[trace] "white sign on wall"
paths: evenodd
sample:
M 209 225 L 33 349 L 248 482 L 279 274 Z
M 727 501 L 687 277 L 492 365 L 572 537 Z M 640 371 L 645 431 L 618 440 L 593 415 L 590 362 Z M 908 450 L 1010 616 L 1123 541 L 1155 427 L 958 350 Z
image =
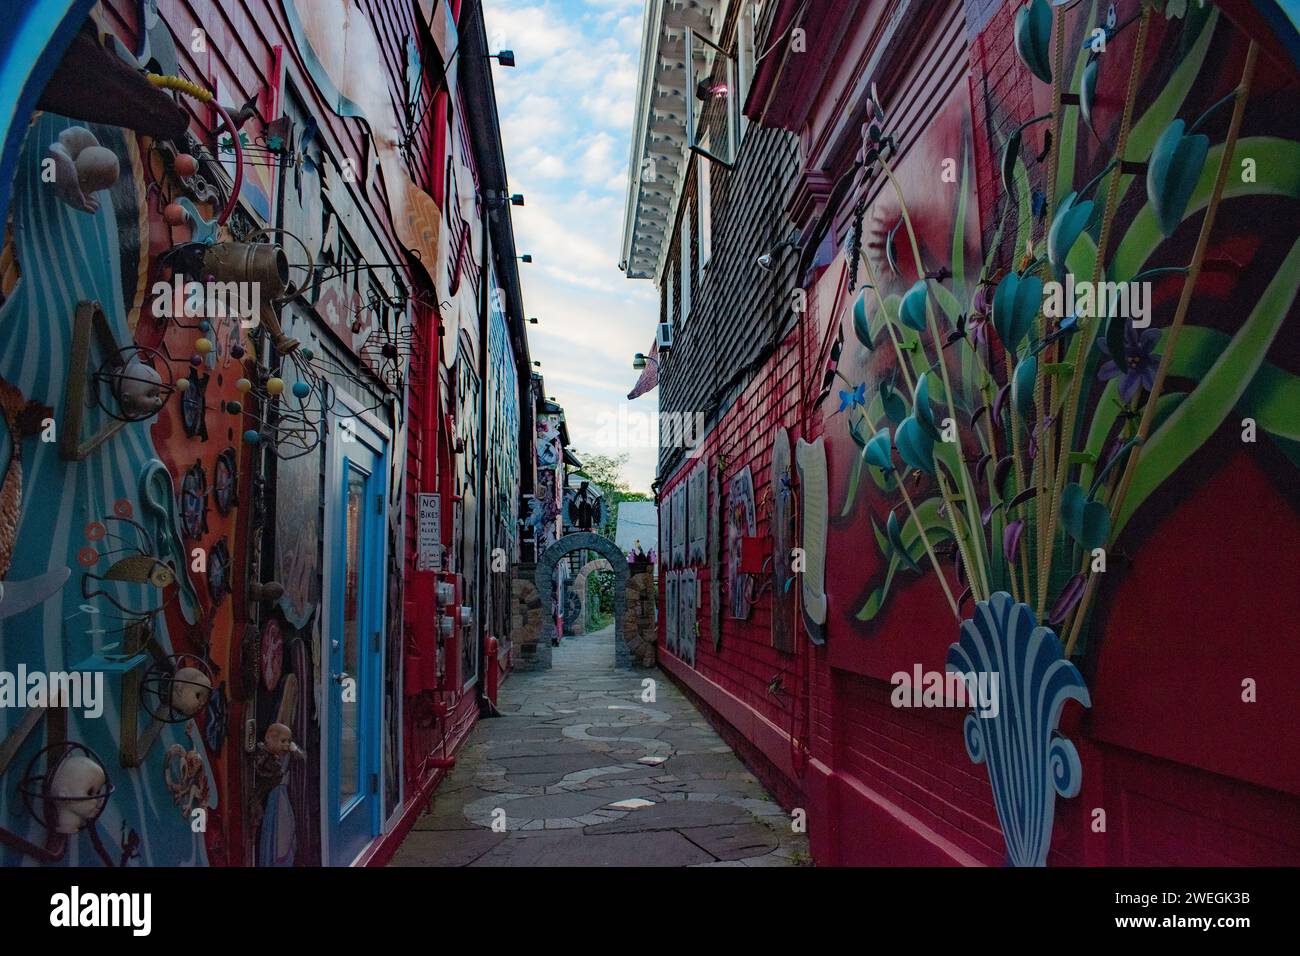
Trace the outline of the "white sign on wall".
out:
M 442 547 L 440 539 L 441 517 L 441 508 L 440 495 L 436 493 L 419 493 L 418 499 L 417 542 L 417 571 L 442 571 Z

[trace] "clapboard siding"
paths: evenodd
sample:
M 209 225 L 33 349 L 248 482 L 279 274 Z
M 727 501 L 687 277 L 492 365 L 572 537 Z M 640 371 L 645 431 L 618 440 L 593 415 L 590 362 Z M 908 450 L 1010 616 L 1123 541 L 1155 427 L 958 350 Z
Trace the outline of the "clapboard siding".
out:
M 181 75 L 212 88 L 219 80 L 223 86 L 223 104 L 237 108 L 271 80 L 275 46 L 283 47 L 287 84 L 295 89 L 319 124 L 323 145 L 336 160 L 352 157 L 360 169 L 366 152 L 367 123 L 359 119 L 340 117 L 331 108 L 304 70 L 280 0 L 227 0 L 221 4 L 191 0 L 159 0 L 159 10 L 174 39 Z M 391 0 L 359 0 L 360 10 L 376 31 L 392 101 L 400 106 L 404 98 L 403 72 L 406 35 L 418 36 L 414 4 Z M 390 262 L 398 260 L 403 249 L 387 211 L 387 195 L 382 173 L 377 172 L 367 192 L 359 182 L 347 186 L 359 207 L 370 212 L 365 217 Z M 107 25 L 129 45 L 135 46 L 139 32 L 138 4 L 133 0 L 104 0 L 100 7 Z M 408 164 L 415 180 L 427 189 L 436 173 L 432 169 L 432 115 L 425 117 L 414 162 Z M 183 97 L 183 104 L 192 116 L 191 131 L 203 142 L 211 146 L 212 120 L 207 107 Z M 192 51 L 192 30 L 204 30 L 206 51 Z M 256 120 L 250 120 L 243 129 L 252 137 L 261 130 Z M 425 59 L 431 58 L 431 51 L 421 51 Z
M 969 62 L 968 38 L 964 7 L 961 0 L 946 0 L 923 14 L 920 35 L 926 38 L 914 55 L 905 57 L 901 68 L 887 73 L 876 80 L 887 120 L 888 132 L 894 137 L 899 152 L 890 162 L 897 167 L 946 103 L 955 87 L 967 82 Z M 860 144 L 855 137 L 846 137 L 834 153 L 834 171 L 837 176 L 850 166 Z M 847 198 L 836 213 L 835 232 L 838 238 L 845 236 L 854 206 L 863 194 Z M 864 193 L 869 205 L 889 183 L 885 176 L 874 176 Z M 861 117 L 849 128 L 857 128 L 866 114 L 860 109 Z

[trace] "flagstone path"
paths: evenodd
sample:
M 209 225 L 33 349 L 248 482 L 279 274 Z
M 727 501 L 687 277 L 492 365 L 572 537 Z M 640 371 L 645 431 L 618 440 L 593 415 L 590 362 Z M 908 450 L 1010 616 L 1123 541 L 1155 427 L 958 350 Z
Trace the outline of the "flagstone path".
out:
M 612 628 L 566 639 L 554 650 L 552 670 L 512 674 L 502 687 L 499 706 L 502 716 L 478 722 L 452 771 L 391 861 L 395 866 L 792 866 L 810 861 L 805 836 L 791 832 L 790 819 L 684 696 L 659 670 L 615 670 Z M 654 680 L 654 701 L 642 701 L 644 679 Z

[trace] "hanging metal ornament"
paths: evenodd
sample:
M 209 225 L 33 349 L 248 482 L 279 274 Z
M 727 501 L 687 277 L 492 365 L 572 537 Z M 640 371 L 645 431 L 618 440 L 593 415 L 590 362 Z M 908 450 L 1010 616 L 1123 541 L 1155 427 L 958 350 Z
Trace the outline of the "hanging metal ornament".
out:
M 226 516 L 238 503 L 237 453 L 233 447 L 224 450 L 219 454 L 214 466 L 213 487 L 213 497 L 218 512 Z
M 116 354 L 98 368 L 93 376 L 96 386 L 93 390 L 95 402 L 104 413 L 119 421 L 130 422 L 143 421 L 157 414 L 175 389 L 171 375 L 171 370 L 162 353 L 154 349 L 133 345 L 118 350 Z M 112 396 L 113 402 L 105 401 L 106 396 Z
M 408 325 L 392 333 L 377 329 L 372 330 L 363 344 L 360 355 L 384 384 L 397 391 L 401 390 L 408 374 L 411 356 L 417 352 L 419 345 L 419 338 L 414 325 Z
M 280 460 L 289 460 L 313 452 L 318 446 L 322 435 L 326 405 L 313 401 L 313 396 L 324 395 L 324 387 L 318 378 L 301 378 L 291 383 L 258 365 L 254 380 L 248 380 L 247 394 L 256 401 L 248 413 L 258 426 L 244 431 L 244 441 L 254 444 L 265 444 Z M 312 361 L 311 349 L 303 347 L 295 350 L 288 358 L 296 371 Z
M 162 594 L 176 579 L 175 571 L 152 552 L 150 535 L 142 525 L 129 518 L 129 504 L 123 514 L 108 516 L 88 526 L 88 537 L 95 542 L 103 541 L 108 546 L 103 552 L 90 544 L 80 550 L 78 560 L 87 569 L 104 557 L 115 557 L 114 561 L 102 576 L 87 570 L 82 575 L 82 596 L 87 599 L 102 597 L 121 611 L 125 620 L 134 622 L 151 617 L 165 606 L 168 600 Z M 118 582 L 145 586 L 149 593 L 157 592 L 156 602 L 140 608 L 126 606 L 115 595 L 91 584 L 104 581 Z M 108 530 L 108 522 L 118 522 L 113 527 L 125 527 L 132 531 L 134 540 Z
M 164 723 L 174 724 L 183 723 L 194 718 L 207 707 L 213 691 L 214 680 L 211 668 L 203 658 L 189 654 L 174 654 L 164 658 L 153 660 L 140 683 L 140 704 L 151 716 Z
M 188 538 L 197 539 L 207 532 L 207 505 L 208 486 L 206 473 L 200 461 L 197 460 L 185 474 L 182 480 L 180 517 L 183 531 Z
M 80 743 L 62 740 L 47 746 L 34 755 L 18 788 L 31 815 L 52 834 L 74 834 L 94 826 L 114 791 L 106 766 L 96 753 Z
M 229 594 L 230 584 L 231 559 L 226 541 L 222 539 L 213 546 L 208 557 L 207 575 L 210 595 L 214 605 L 218 604 Z

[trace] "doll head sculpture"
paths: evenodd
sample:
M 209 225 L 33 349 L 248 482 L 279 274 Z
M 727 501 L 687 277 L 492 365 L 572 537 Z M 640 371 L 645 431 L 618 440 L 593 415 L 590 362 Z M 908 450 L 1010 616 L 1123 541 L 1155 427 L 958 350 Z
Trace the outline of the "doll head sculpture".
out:
M 158 371 L 142 360 L 138 354 L 132 356 L 114 379 L 113 390 L 124 415 L 133 420 L 146 418 L 158 412 L 165 404 L 166 398 L 162 378 Z
M 54 802 L 56 810 L 55 831 L 62 834 L 73 834 L 83 829 L 99 815 L 107 799 L 106 774 L 102 765 L 87 755 L 75 752 L 67 755 L 57 765 L 48 786 L 47 797 Z
M 288 726 L 282 723 L 273 723 L 268 727 L 264 737 L 264 742 L 267 752 L 277 757 L 284 757 L 299 750 L 292 738 L 292 731 Z
M 170 698 L 172 710 L 186 717 L 193 717 L 206 705 L 212 692 L 211 679 L 202 670 L 192 667 L 181 667 L 176 672 L 171 682 Z

